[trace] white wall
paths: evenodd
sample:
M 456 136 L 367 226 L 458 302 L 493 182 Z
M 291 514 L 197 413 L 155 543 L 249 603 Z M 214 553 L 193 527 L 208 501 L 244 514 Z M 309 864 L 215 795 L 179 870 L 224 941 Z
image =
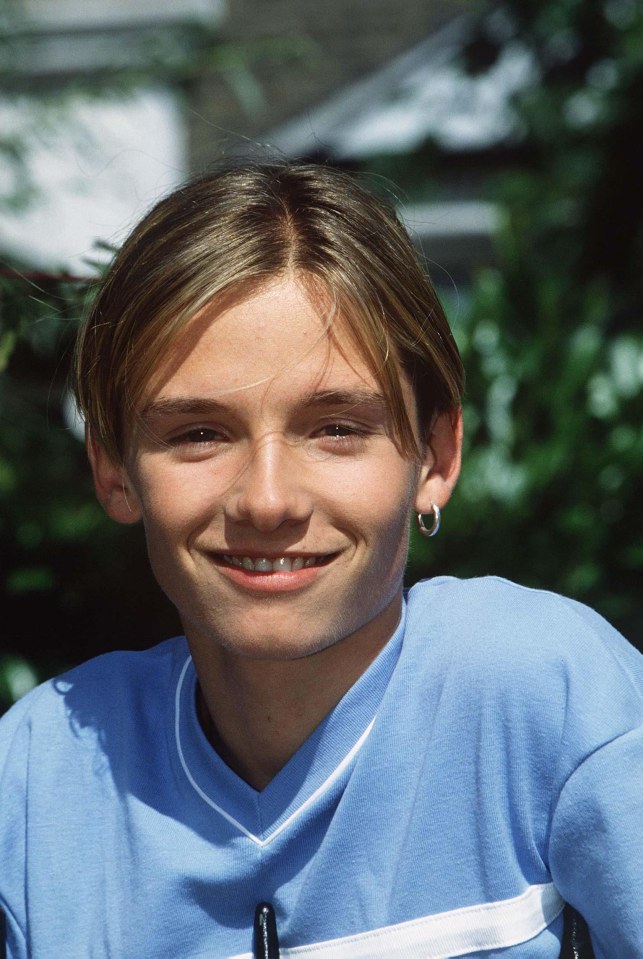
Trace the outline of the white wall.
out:
M 27 146 L 23 173 L 27 178 L 27 205 L 14 209 L 6 202 L 21 185 L 6 158 L 0 152 L 0 250 L 14 254 L 32 266 L 56 270 L 63 269 L 84 275 L 89 271 L 87 259 L 106 259 L 109 255 L 96 251 L 96 240 L 118 245 L 132 226 L 154 202 L 181 182 L 186 174 L 186 134 L 178 99 L 169 90 L 141 90 L 128 96 L 94 98 L 86 94 L 60 98 L 53 102 L 22 96 L 0 99 L 0 125 L 5 135 L 13 134 Z

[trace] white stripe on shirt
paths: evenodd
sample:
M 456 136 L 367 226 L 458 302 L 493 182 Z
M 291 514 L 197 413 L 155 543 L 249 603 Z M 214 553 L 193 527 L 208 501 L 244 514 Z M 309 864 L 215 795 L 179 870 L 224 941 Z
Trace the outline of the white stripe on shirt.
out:
M 501 949 L 528 941 L 544 930 L 561 913 L 564 903 L 553 883 L 529 886 L 522 894 L 509 899 L 452 910 L 350 936 L 302 946 L 281 948 L 280 955 L 283 959 L 394 959 L 449 959 L 491 949 Z M 231 959 L 253 959 L 252 954 L 244 953 Z

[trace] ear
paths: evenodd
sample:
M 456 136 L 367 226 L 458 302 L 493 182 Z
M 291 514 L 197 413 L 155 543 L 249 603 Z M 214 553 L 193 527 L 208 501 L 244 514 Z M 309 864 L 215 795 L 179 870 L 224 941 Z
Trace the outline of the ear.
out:
M 118 523 L 133 524 L 141 518 L 141 511 L 139 501 L 127 476 L 125 467 L 112 461 L 101 444 L 95 440 L 90 431 L 86 430 L 86 447 L 92 471 L 97 498 L 109 516 Z
M 463 432 L 462 409 L 458 408 L 451 411 L 436 414 L 429 427 L 424 458 L 419 479 L 414 507 L 416 511 L 421 513 L 430 512 L 433 505 L 443 508 L 450 498 L 460 473 Z

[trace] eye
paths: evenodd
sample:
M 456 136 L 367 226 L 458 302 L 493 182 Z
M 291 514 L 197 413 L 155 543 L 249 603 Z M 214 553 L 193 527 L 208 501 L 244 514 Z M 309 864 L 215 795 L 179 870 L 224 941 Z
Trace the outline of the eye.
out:
M 320 425 L 315 435 L 317 447 L 327 453 L 346 454 L 354 454 L 360 452 L 363 448 L 370 431 L 362 426 L 353 423 L 337 422 L 331 422 Z
M 171 438 L 170 445 L 176 446 L 203 445 L 224 441 L 225 437 L 220 432 L 212 428 L 204 427 L 197 427 L 178 434 Z
M 197 428 L 199 429 L 192 430 L 184 436 L 190 442 L 199 443 L 210 442 L 220 437 L 214 430 L 205 428 Z
M 332 423 L 323 427 L 323 435 L 330 438 L 341 439 L 357 435 L 361 435 L 359 430 L 352 426 L 340 423 Z

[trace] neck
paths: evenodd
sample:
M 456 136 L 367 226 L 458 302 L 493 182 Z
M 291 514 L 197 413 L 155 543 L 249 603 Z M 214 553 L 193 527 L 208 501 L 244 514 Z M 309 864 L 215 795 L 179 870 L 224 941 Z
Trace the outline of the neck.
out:
M 255 660 L 235 656 L 211 644 L 203 656 L 201 644 L 190 643 L 199 679 L 198 708 L 199 720 L 211 744 L 228 766 L 255 789 L 262 790 L 288 761 L 374 660 L 394 630 L 400 614 L 397 609 L 386 634 L 368 635 L 356 634 L 312 655 L 284 661 L 267 659 Z

